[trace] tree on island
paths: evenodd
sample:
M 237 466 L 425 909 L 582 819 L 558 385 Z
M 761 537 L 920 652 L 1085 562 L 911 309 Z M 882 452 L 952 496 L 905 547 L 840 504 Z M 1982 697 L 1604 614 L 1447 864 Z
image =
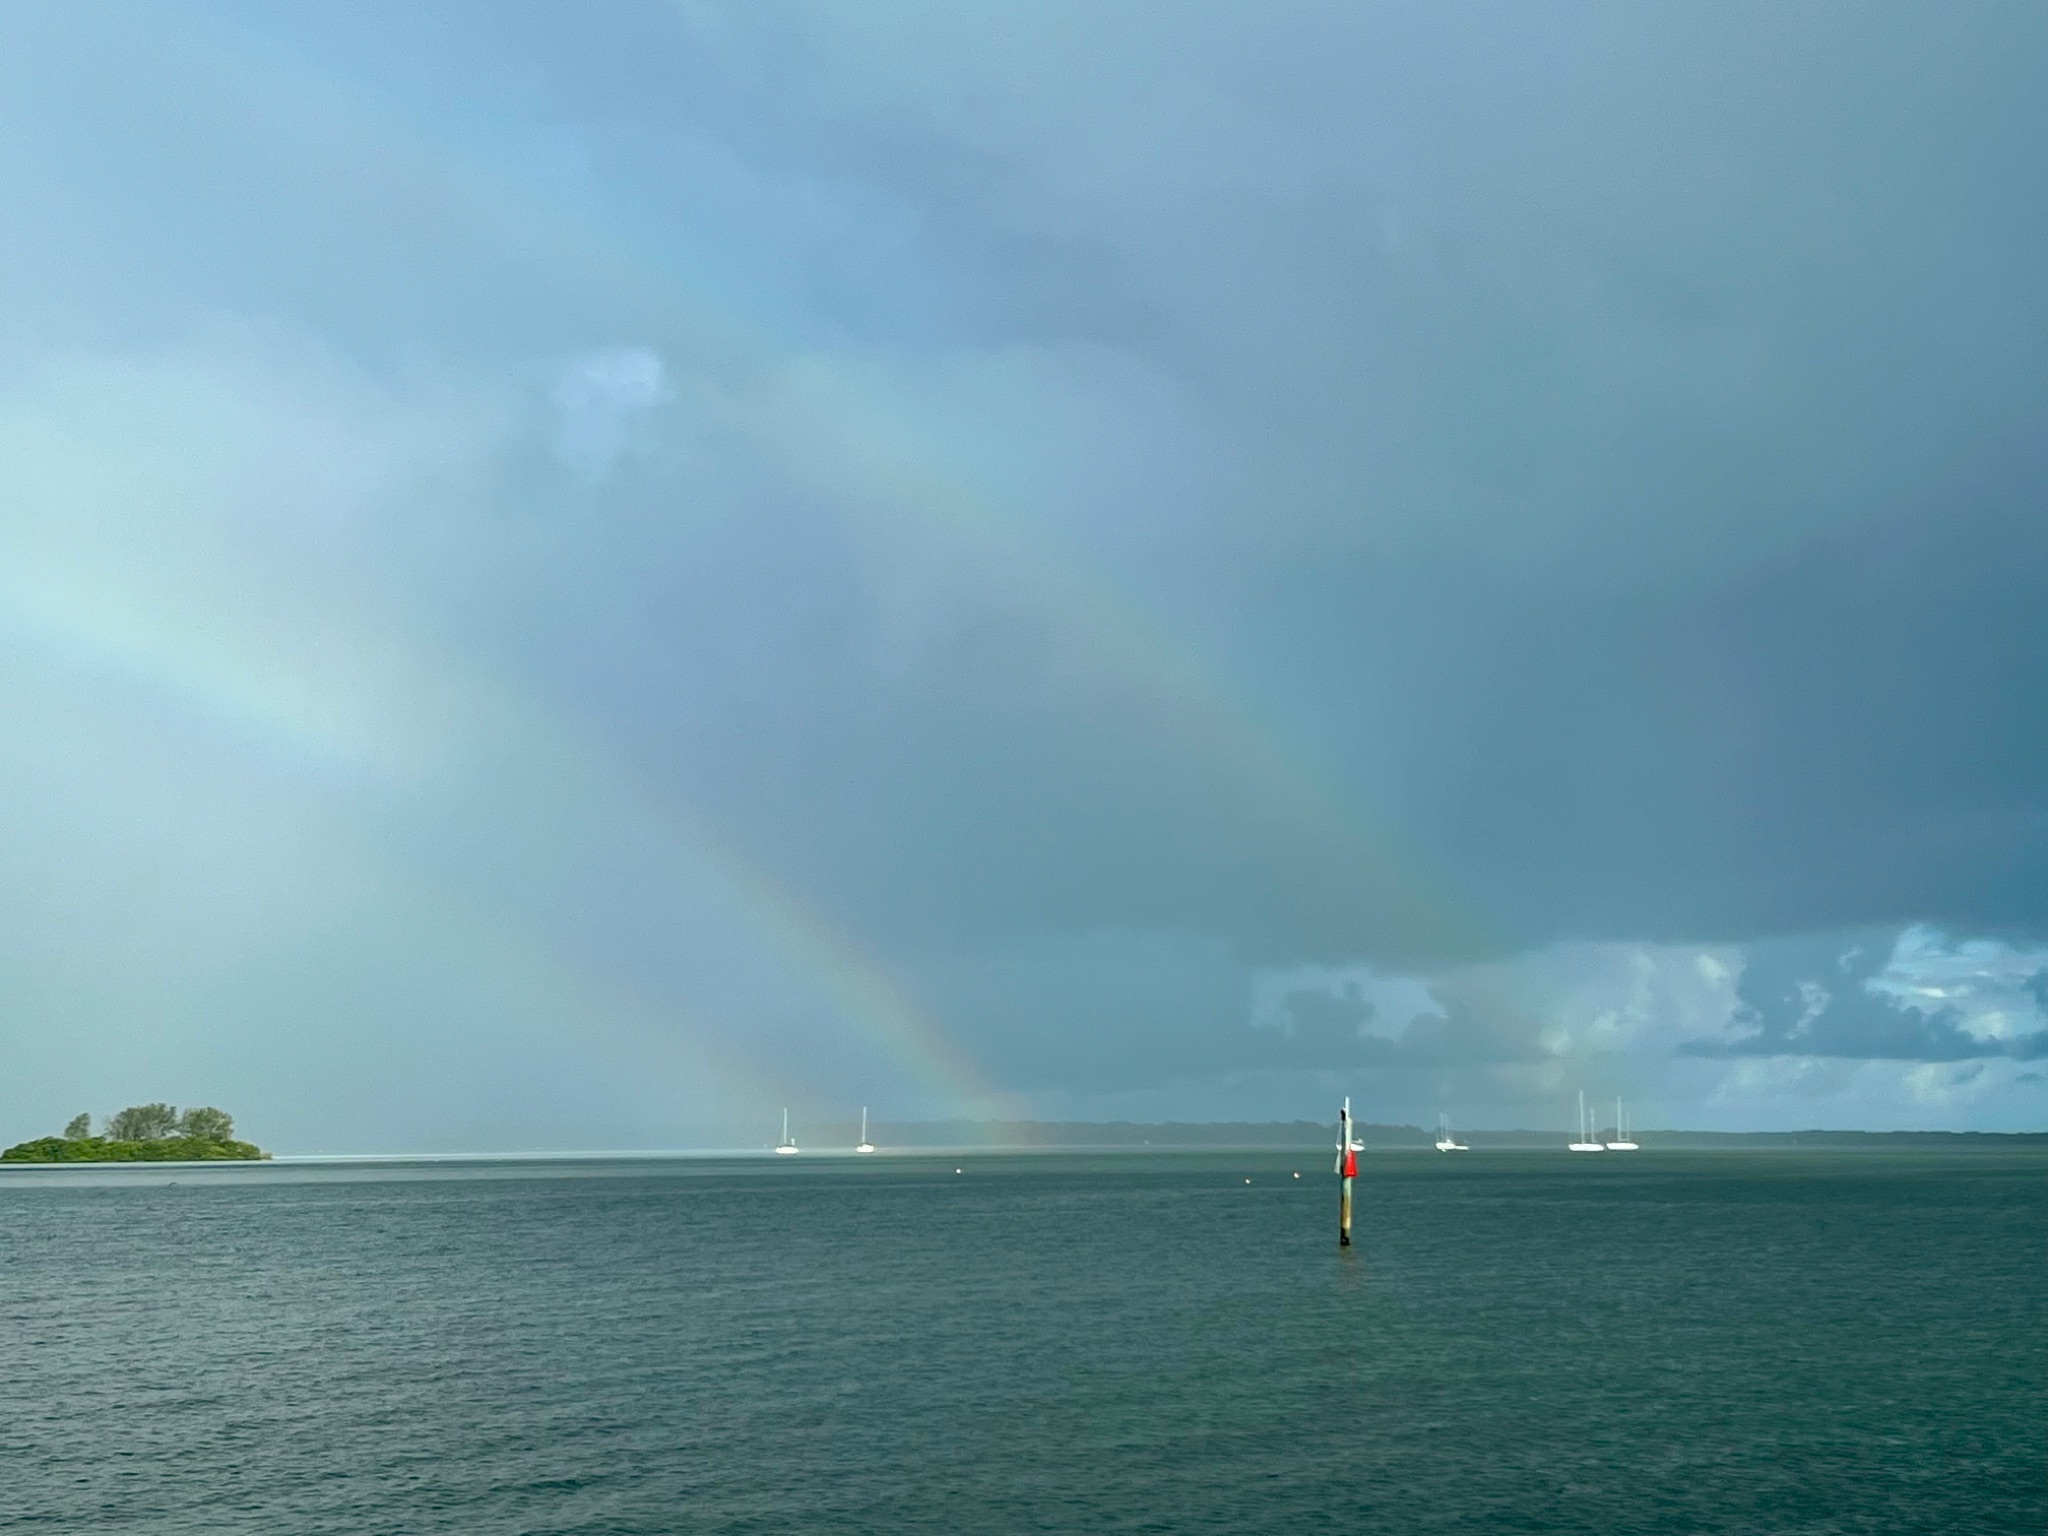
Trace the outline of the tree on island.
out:
M 75 1116 L 61 1134 L 10 1147 L 0 1154 L 0 1162 L 211 1161 L 266 1158 L 270 1155 L 252 1144 L 234 1139 L 233 1118 L 216 1107 L 195 1107 L 180 1113 L 174 1106 L 161 1102 L 127 1107 L 107 1119 L 102 1135 L 93 1136 L 89 1114 Z
M 149 1141 L 168 1137 L 176 1133 L 179 1127 L 178 1111 L 174 1106 L 159 1102 L 122 1109 L 108 1120 L 105 1132 L 106 1139 L 116 1141 Z
M 224 1111 L 211 1107 L 189 1108 L 178 1119 L 178 1134 L 188 1137 L 224 1141 L 233 1139 L 233 1119 Z
M 162 1102 L 124 1108 L 108 1120 L 104 1134 L 106 1139 L 117 1141 L 149 1141 L 173 1137 L 183 1137 L 225 1141 L 233 1138 L 233 1119 L 224 1111 L 210 1107 L 197 1107 L 180 1112 L 173 1106 Z M 89 1116 L 82 1115 L 71 1121 L 64 1134 L 67 1139 L 81 1138 L 89 1134 Z

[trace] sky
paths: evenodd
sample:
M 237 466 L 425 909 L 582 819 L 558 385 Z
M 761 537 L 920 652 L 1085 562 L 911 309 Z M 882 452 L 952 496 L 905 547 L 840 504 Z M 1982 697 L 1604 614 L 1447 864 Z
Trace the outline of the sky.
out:
M 280 1152 L 667 1147 L 877 1118 L 1329 1119 L 1343 1093 L 1372 1121 L 1570 1129 L 1580 1088 L 1645 1128 L 2048 1128 L 2048 66 L 2048 10 L 2010 5 L 1155 3 L 938 3 L 21 1 L 0 17 L 0 1139 L 144 1100 L 219 1104 Z

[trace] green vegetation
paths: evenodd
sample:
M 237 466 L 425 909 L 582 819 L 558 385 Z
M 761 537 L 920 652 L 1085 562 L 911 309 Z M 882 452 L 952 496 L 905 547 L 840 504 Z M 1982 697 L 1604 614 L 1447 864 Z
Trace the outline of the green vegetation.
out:
M 117 1140 L 101 1137 L 70 1138 L 52 1136 L 21 1143 L 0 1151 L 0 1162 L 91 1162 L 253 1160 L 269 1156 L 253 1144 L 239 1140 L 186 1137 L 170 1137 L 141 1140 Z
M 95 1162 L 253 1160 L 270 1156 L 255 1145 L 234 1139 L 232 1117 L 219 1109 L 208 1107 L 189 1109 L 180 1114 L 174 1106 L 156 1103 L 126 1108 L 108 1119 L 104 1135 L 92 1136 L 90 1116 L 82 1113 L 70 1121 L 62 1134 L 21 1143 L 0 1152 L 0 1162 L 64 1163 Z
M 178 1111 L 174 1106 L 160 1102 L 126 1108 L 110 1118 L 103 1134 L 108 1139 L 116 1141 L 150 1141 L 177 1135 L 180 1129 Z

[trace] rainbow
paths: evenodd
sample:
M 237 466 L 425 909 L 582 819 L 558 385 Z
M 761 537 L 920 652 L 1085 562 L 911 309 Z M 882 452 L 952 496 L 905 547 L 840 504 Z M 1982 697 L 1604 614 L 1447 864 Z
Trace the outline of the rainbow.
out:
M 878 389 L 810 358 L 792 326 L 677 256 L 608 226 L 607 214 L 423 123 L 350 82 L 217 26 L 165 37 L 166 46 L 203 63 L 188 79 L 214 73 L 223 54 L 248 52 L 271 101 L 290 100 L 332 135 L 367 147 L 357 158 L 396 164 L 417 193 L 424 187 L 506 234 L 509 243 L 600 280 L 622 310 L 641 314 L 665 346 L 688 345 L 702 367 L 771 381 L 776 409 L 751 440 L 797 481 L 873 517 L 900 521 L 1002 570 L 1006 582 L 1081 615 L 1106 670 L 1161 711 L 1184 741 L 1229 769 L 1259 801 L 1330 848 L 1400 909 L 1421 944 L 1484 946 L 1483 926 L 1421 869 L 1394 829 L 1346 796 L 1336 776 L 1225 683 L 1223 671 L 1108 573 L 1010 503 Z M 303 769 L 368 779 L 400 793 L 436 779 L 453 745 L 412 735 L 421 719 L 491 720 L 486 736 L 567 767 L 579 794 L 618 809 L 678 857 L 710 869 L 767 944 L 825 991 L 846 1023 L 939 1109 L 978 1117 L 1019 1112 L 868 946 L 747 855 L 718 839 L 672 788 L 653 789 L 564 716 L 437 663 L 358 680 L 315 655 L 282 655 L 260 635 L 239 636 L 204 614 L 170 612 L 150 592 L 110 577 L 44 574 L 0 584 L 0 619 L 95 670 L 149 687 Z M 764 1074 L 739 1060 L 728 1064 L 735 1091 L 762 1092 Z M 614 985 L 562 962 L 580 995 L 606 996 Z M 681 1011 L 637 998 L 623 1011 L 660 1021 Z M 364 632 L 362 654 L 389 656 L 389 637 Z

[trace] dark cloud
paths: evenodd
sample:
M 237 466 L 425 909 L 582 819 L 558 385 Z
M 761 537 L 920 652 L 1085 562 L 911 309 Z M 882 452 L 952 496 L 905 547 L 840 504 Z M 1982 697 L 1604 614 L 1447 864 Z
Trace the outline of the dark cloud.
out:
M 1414 1017 L 1395 1038 L 1377 1044 L 1376 1063 L 1392 1069 L 1480 1069 L 1507 1064 L 1528 1064 L 1546 1059 L 1541 1043 L 1544 1026 L 1517 992 L 1511 976 L 1499 967 L 1479 967 L 1436 978 L 1428 988 L 1433 1006 Z
M 2016 59 L 2042 56 L 2040 28 L 2001 20 L 1858 31 L 1776 17 L 1494 18 L 1465 47 L 1429 25 L 1303 6 L 1247 29 L 1212 14 L 1145 13 L 1147 109 L 1057 90 L 1026 70 L 1000 112 L 951 111 L 966 85 L 861 69 L 907 22 L 838 28 L 797 7 L 678 50 L 747 70 L 766 95 L 692 110 L 782 173 L 852 177 L 907 212 L 946 293 L 1142 292 L 1159 318 L 1134 330 L 1071 313 L 1058 340 L 1116 348 L 1169 383 L 1182 417 L 1121 494 L 1056 529 L 1220 696 L 1236 736 L 1206 728 L 1126 657 L 1125 617 L 938 562 L 917 595 L 881 583 L 832 499 L 791 508 L 764 482 L 742 541 L 637 551 L 651 581 L 635 655 L 599 642 L 573 682 L 741 836 L 863 931 L 905 948 L 1036 928 L 1178 928 L 1222 935 L 1247 956 L 1435 963 L 1567 937 L 1733 939 L 1893 920 L 2048 932 L 2048 738 L 2031 703 L 2048 693 L 2043 355 L 2048 283 L 2008 257 L 2048 229 L 2048 206 L 2017 147 L 2043 141 Z M 1044 345 L 1044 324 L 981 308 L 954 344 Z M 1423 77 L 1498 87 L 1446 118 L 1442 91 L 1376 72 L 1404 50 Z M 678 663 L 746 713 L 678 693 L 665 713 L 645 704 Z M 1984 95 L 1964 110 L 1902 58 L 1928 57 Z M 1029 29 L 1019 46 L 1068 61 L 1072 18 Z M 1172 464 L 1201 445 L 1225 468 L 1191 490 Z M 925 610 L 914 655 L 890 647 L 906 600 Z M 1327 63 L 1368 60 L 1369 91 Z M 1070 444 L 1013 440 L 1021 462 Z M 1020 254 L 1057 237 L 1080 257 Z M 1573 67 L 1548 78 L 1519 47 Z M 1154 157 L 1127 166 L 1122 135 Z M 1109 57 L 1131 40 L 1105 21 Z
M 1082 1094 L 1257 1073 L 1511 1073 L 1600 1045 L 1635 944 L 1669 942 L 1667 994 L 1707 1011 L 1743 973 L 1738 1039 L 1700 1032 L 1693 1053 L 1961 1063 L 2039 1053 L 2039 1039 L 1864 987 L 1904 924 L 2024 940 L 2048 928 L 2048 179 L 2048 12 L 2016 6 L 1847 14 L 1776 6 L 953 4 L 224 3 L 178 8 L 17 4 L 0 19 L 0 268 L 15 301 L 0 319 L 0 705 L 21 722 L 0 827 L 16 875 L 0 987 L 66 1017 L 66 977 L 125 975 L 112 934 L 162 933 L 162 1017 L 326 1018 L 305 990 L 376 999 L 362 1073 L 459 1017 L 486 1039 L 517 997 L 541 1060 L 579 1018 L 796 1066 L 837 1095 L 862 1065 L 843 972 L 889 976 L 1001 1086 Z M 316 842 L 343 895 L 290 919 L 272 884 Z M 168 789 L 113 765 L 185 763 L 219 816 L 165 813 Z M 1426 980 L 1435 1002 L 1402 1023 L 1345 970 Z M 1870 938 L 1849 971 L 1797 938 L 1849 930 Z M 1251 1017 L 1274 978 L 1318 970 L 1270 1016 Z M 138 847 L 162 848 L 164 870 L 121 883 Z
M 1546 1058 L 1538 1040 L 1543 1026 L 1489 973 L 1468 972 L 1437 979 L 1429 989 L 1431 1005 L 1396 1028 L 1371 1029 L 1380 1012 L 1355 982 L 1340 982 L 1336 990 L 1304 988 L 1288 992 L 1283 1003 L 1284 1043 L 1261 1050 L 1262 1067 L 1346 1069 L 1353 1072 L 1395 1073 L 1533 1063 Z
M 1527 938 L 1569 933 L 1728 939 L 1926 916 L 1978 931 L 2048 926 L 2048 731 L 2028 701 L 2048 696 L 2048 611 L 2033 597 L 2048 579 L 2048 498 L 2008 455 L 1995 475 L 1960 484 L 1949 499 L 1857 520 L 1758 565 L 1701 582 L 1626 591 L 1506 586 L 1477 566 L 1416 574 L 1361 562 L 1283 578 L 1261 604 L 1258 628 L 1278 671 L 1283 635 L 1297 709 L 1340 694 L 1374 701 L 1370 715 L 1329 724 L 1341 757 L 1368 760 L 1382 732 L 1396 737 L 1385 791 L 1409 808 L 1412 834 L 1496 915 L 1501 931 Z
M 1035 612 L 1023 596 L 942 614 L 909 670 L 885 654 L 852 550 L 829 526 L 790 522 L 774 559 L 700 544 L 642 607 L 637 649 L 621 651 L 602 632 L 571 634 L 549 664 L 562 667 L 595 640 L 575 688 L 757 848 L 865 931 L 904 942 L 1066 926 L 1179 929 L 1224 934 L 1246 957 L 1438 961 L 1568 937 L 1721 940 L 1923 918 L 1965 931 L 2048 932 L 2048 732 L 2032 702 L 2048 695 L 2048 527 L 2028 488 L 1865 522 L 1704 585 L 1647 592 L 1514 585 L 1477 566 L 1345 559 L 1228 578 L 1218 589 L 1265 702 L 1224 742 L 1118 669 L 1117 640 L 1087 614 Z M 1099 670 L 1073 674 L 1093 646 Z
M 1292 1065 L 1357 1065 L 1361 1053 L 1360 1036 L 1377 1011 L 1356 982 L 1346 983 L 1337 992 L 1302 987 L 1287 994 L 1281 1007 L 1286 1048 L 1283 1054 Z
M 1919 1009 L 1870 984 L 1885 970 L 1892 954 L 1890 933 L 1868 932 L 1753 945 L 1741 980 L 1731 1039 L 1690 1041 L 1681 1046 L 1681 1053 L 1700 1056 L 1810 1056 L 1956 1063 L 1998 1057 L 2026 1060 L 2048 1056 L 2048 1028 L 2003 1038 L 1975 1035 L 1963 1028 L 1964 1013 L 1953 1005 Z

